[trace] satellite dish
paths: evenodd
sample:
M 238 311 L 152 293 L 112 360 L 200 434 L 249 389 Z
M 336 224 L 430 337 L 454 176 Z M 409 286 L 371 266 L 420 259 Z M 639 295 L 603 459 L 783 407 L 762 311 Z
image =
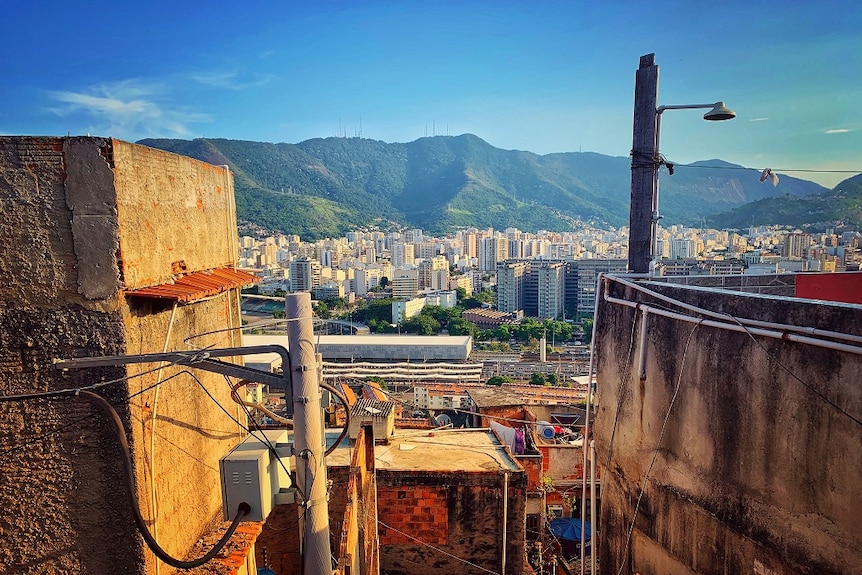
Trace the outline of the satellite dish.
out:
M 444 413 L 439 415 L 435 419 L 437 426 L 442 426 L 451 425 L 452 423 L 451 417 L 447 414 Z

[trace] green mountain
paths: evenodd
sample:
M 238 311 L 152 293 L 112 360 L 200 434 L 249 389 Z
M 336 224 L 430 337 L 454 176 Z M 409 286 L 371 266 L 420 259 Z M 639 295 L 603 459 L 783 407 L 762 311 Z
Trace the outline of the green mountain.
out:
M 805 229 L 822 230 L 827 228 L 844 229 L 862 229 L 862 173 L 840 183 L 833 189 L 802 197 L 787 194 L 777 197 L 767 198 L 735 208 L 727 212 L 713 215 L 705 219 L 711 227 L 737 229 L 760 225 L 787 225 Z M 781 176 L 782 184 L 785 178 Z
M 437 233 L 463 226 L 565 231 L 582 222 L 627 226 L 630 194 L 630 159 L 590 153 L 560 153 L 541 156 L 528 152 L 497 149 L 474 135 L 426 137 L 409 143 L 391 143 L 359 138 L 312 139 L 296 144 L 278 144 L 221 139 L 174 140 L 144 139 L 138 143 L 192 157 L 218 165 L 229 165 L 235 174 L 238 219 L 270 229 L 299 234 L 308 239 L 341 235 L 347 230 L 369 225 L 418 227 Z M 665 223 L 701 223 L 701 218 L 776 194 L 813 195 L 826 189 L 813 183 L 783 176 L 779 190 L 758 182 L 759 172 L 716 160 L 677 167 L 672 177 L 662 168 L 660 179 L 660 206 Z

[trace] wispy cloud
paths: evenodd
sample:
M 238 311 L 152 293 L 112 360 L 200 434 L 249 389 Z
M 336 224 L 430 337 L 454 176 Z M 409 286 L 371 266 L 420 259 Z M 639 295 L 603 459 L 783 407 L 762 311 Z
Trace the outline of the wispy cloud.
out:
M 82 113 L 90 124 L 90 132 L 127 139 L 158 136 L 187 137 L 193 134 L 188 125 L 194 123 L 209 122 L 213 120 L 209 115 L 182 109 L 167 102 L 164 86 L 157 84 L 149 84 L 136 79 L 131 79 L 113 83 L 100 84 L 81 91 L 52 91 L 47 94 L 61 105 L 50 108 L 57 116 L 66 117 Z
M 844 128 L 840 128 L 838 129 L 829 129 L 824 131 L 825 134 L 840 134 L 852 132 L 850 131 L 852 130 Z
M 747 121 L 752 122 L 758 122 L 770 120 L 769 119 L 768 117 L 758 117 L 756 118 L 752 118 Z
M 269 74 L 254 74 L 250 79 L 242 78 L 240 72 L 236 70 L 227 70 L 225 71 L 199 72 L 191 74 L 191 78 L 198 83 L 208 86 L 233 90 L 242 90 L 264 86 L 276 79 L 276 76 Z

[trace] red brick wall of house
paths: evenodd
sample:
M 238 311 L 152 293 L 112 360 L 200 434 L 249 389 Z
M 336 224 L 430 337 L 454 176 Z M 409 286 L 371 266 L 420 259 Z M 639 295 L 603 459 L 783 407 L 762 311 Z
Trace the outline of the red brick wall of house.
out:
M 380 526 L 379 531 L 381 545 L 415 545 L 415 540 L 397 532 L 402 531 L 424 542 L 436 545 L 446 545 L 448 541 L 448 498 L 447 489 L 443 487 L 424 486 L 412 488 L 379 486 L 378 491 L 378 515 L 381 522 L 395 529 L 390 529 Z

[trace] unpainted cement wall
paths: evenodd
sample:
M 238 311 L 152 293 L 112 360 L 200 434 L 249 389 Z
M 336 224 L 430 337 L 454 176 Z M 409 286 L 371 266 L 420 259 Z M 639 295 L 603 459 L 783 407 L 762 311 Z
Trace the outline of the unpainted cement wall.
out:
M 162 351 L 167 340 L 169 350 L 188 349 L 187 336 L 239 324 L 237 292 L 178 308 L 168 337 L 172 305 L 128 300 L 122 294 L 121 266 L 115 257 L 122 238 L 135 236 L 139 229 L 118 223 L 115 178 L 117 159 L 113 153 L 116 141 L 97 138 L 48 138 L 0 137 L 0 295 L 0 396 L 79 387 L 118 378 L 118 382 L 97 390 L 117 408 L 132 446 L 139 496 L 145 518 L 151 518 L 149 470 L 151 420 L 155 391 L 133 395 L 156 382 L 156 373 L 126 382 L 123 378 L 154 366 L 61 371 L 54 369 L 51 359 Z M 0 403 L 0 518 L 0 573 L 50 573 L 54 574 L 153 573 L 156 567 L 135 529 L 126 497 L 118 444 L 113 426 L 83 398 L 68 397 Z M 157 496 L 161 508 L 157 539 L 169 551 L 182 557 L 220 514 L 217 459 L 239 439 L 238 428 L 188 375 L 162 385 L 158 406 L 155 449 Z M 218 402 L 236 414 L 223 378 L 202 376 L 201 380 Z M 196 344 L 224 346 L 239 343 L 229 332 L 196 340 Z M 127 251 L 145 260 L 153 245 L 139 245 L 141 252 Z M 193 247 L 177 245 L 174 253 L 187 261 L 196 261 L 182 251 Z M 151 155 L 148 169 L 159 171 L 158 157 Z M 178 157 L 163 153 L 162 160 L 182 165 Z M 229 261 L 231 256 L 223 250 L 212 261 Z M 174 190 L 167 184 L 159 193 L 169 199 Z M 220 228 L 211 234 L 227 236 L 230 230 Z M 133 195 L 133 184 L 127 184 L 123 193 Z M 161 574 L 174 571 L 162 564 Z M 163 378 L 177 372 L 166 368 Z
M 650 575 L 751 573 L 768 575 L 857 573 L 862 562 L 862 518 L 857 505 L 862 498 L 862 426 L 846 414 L 862 420 L 862 356 L 802 344 L 722 330 L 650 314 L 646 329 L 646 380 L 637 377 L 642 313 L 621 305 L 602 302 L 597 320 L 597 379 L 599 402 L 595 431 L 600 463 L 609 463 L 603 476 L 600 553 L 602 572 Z M 699 288 L 652 285 L 655 290 L 702 307 L 742 317 L 813 327 L 858 335 L 862 332 L 862 307 L 735 293 Z M 650 301 L 650 297 L 611 283 L 612 295 L 632 301 Z M 635 506 L 645 484 L 637 517 L 632 527 Z
M 200 161 L 139 145 L 113 140 L 114 175 L 116 183 L 118 223 L 122 229 L 136 232 L 122 234 L 120 241 L 120 255 L 126 289 L 134 289 L 170 281 L 172 275 L 186 271 L 206 270 L 234 264 L 237 260 L 238 239 L 232 177 L 226 167 L 217 167 Z

